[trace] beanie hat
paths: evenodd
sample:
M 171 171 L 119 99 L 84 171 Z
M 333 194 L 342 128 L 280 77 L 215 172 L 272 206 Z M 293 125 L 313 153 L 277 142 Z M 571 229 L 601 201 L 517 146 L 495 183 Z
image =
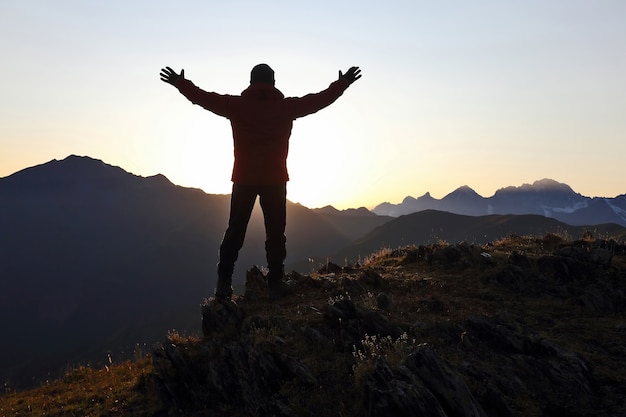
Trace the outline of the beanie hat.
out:
M 258 64 L 252 69 L 251 73 L 250 84 L 261 83 L 268 83 L 274 85 L 275 80 L 274 79 L 274 71 L 266 64 Z

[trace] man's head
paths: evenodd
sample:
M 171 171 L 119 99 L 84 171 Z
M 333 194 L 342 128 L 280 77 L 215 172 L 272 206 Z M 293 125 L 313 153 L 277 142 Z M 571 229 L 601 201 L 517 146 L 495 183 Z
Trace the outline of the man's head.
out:
M 265 83 L 269 84 L 274 85 L 275 82 L 274 77 L 274 71 L 266 64 L 258 64 L 252 69 L 251 74 L 250 83 L 252 84 L 261 83 Z

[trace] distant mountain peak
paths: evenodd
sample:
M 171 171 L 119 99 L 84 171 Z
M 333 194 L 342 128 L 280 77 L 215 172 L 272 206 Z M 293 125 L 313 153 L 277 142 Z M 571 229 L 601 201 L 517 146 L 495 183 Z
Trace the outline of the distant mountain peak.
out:
M 321 208 L 313 209 L 311 210 L 317 213 L 324 215 L 341 216 L 345 217 L 346 216 L 360 217 L 367 216 L 375 216 L 377 215 L 364 207 L 344 209 L 345 210 L 339 210 L 331 205 L 328 205 Z
M 557 192 L 570 193 L 575 194 L 574 190 L 568 185 L 551 179 L 546 178 L 539 180 L 535 181 L 531 184 L 525 183 L 518 187 L 512 186 L 505 187 L 500 189 L 496 191 L 496 195 L 500 192 L 514 192 L 518 191 L 525 192 L 531 191 L 529 192 L 552 192 L 556 191 Z
M 28 189 L 32 186 L 36 189 L 45 189 L 58 187 L 109 186 L 113 185 L 132 184 L 142 186 L 161 186 L 173 184 L 162 174 L 145 177 L 132 174 L 119 167 L 105 163 L 101 160 L 86 156 L 80 156 L 72 154 L 61 160 L 53 159 L 48 162 L 21 170 L 7 177 L 0 179 L 0 184 L 4 183 L 5 187 Z
M 83 156 L 74 154 L 72 154 L 60 161 L 84 161 L 95 162 L 104 164 L 105 163 L 101 160 L 87 156 Z M 57 161 L 55 158 L 53 161 Z
M 467 185 L 463 185 L 455 190 L 451 193 L 448 195 L 459 194 L 470 195 L 475 196 L 473 195 L 480 196 L 476 193 L 477 192 Z
M 312 210 L 318 213 L 330 215 L 336 215 L 340 213 L 340 211 L 331 205 L 327 205 L 325 206 L 320 208 L 314 209 Z
M 545 179 L 538 180 L 533 183 L 532 187 L 539 190 L 546 191 L 550 190 L 574 193 L 573 189 L 567 184 L 558 182 L 552 179 L 544 178 Z
M 153 184 L 164 185 L 165 185 L 169 186 L 174 185 L 165 175 L 161 174 L 158 174 L 144 178 Z
M 419 197 L 414 201 L 417 202 L 425 204 L 430 204 L 435 201 L 437 201 L 431 196 L 430 192 L 426 192 L 425 194 Z

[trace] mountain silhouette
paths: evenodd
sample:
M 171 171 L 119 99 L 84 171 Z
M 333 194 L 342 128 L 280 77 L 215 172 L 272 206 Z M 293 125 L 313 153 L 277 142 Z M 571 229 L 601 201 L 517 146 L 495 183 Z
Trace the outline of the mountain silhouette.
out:
M 534 214 L 552 218 L 573 225 L 594 225 L 608 223 L 616 223 L 626 227 L 626 194 L 612 198 L 586 197 L 576 192 L 568 185 L 549 179 L 542 179 L 530 184 L 524 184 L 518 187 L 510 186 L 497 190 L 493 196 L 486 198 L 481 196 L 468 186 L 461 187 L 441 199 L 435 199 L 428 193 L 417 199 L 408 196 L 399 204 L 381 203 L 372 210 L 376 214 L 396 217 L 425 210 L 433 209 L 458 214 L 477 216 L 493 214 Z
M 456 243 L 463 242 L 478 245 L 486 244 L 510 235 L 527 236 L 541 236 L 549 233 L 553 233 L 578 239 L 587 231 L 602 236 L 626 236 L 626 229 L 615 223 L 591 226 L 572 226 L 544 216 L 536 215 L 497 215 L 475 216 L 461 215 L 434 210 L 426 210 L 398 217 L 378 227 L 328 258 L 336 262 L 347 260 L 354 262 L 386 248 L 393 249 L 406 246 L 434 244 L 440 242 Z
M 21 377 L 42 376 L 40 371 L 52 372 L 72 362 L 105 361 L 107 351 L 125 349 L 130 355 L 136 343 L 150 343 L 161 338 L 167 328 L 189 333 L 196 330 L 200 302 L 214 292 L 218 248 L 227 223 L 230 200 L 229 195 L 209 195 L 200 190 L 175 186 L 161 174 L 144 178 L 88 157 L 70 156 L 20 171 L 0 180 L 0 322 L 11 343 L 2 343 L 0 350 L 0 380 L 17 379 Z M 287 212 L 288 262 L 337 250 L 351 241 L 325 220 L 304 206 L 289 202 Z M 246 269 L 254 265 L 265 265 L 263 220 L 260 211 L 256 206 L 235 273 L 234 284 L 236 291 L 241 293 Z
M 311 210 L 317 214 L 329 223 L 351 241 L 352 241 L 364 235 L 373 229 L 393 219 L 391 216 L 379 216 L 363 207 L 355 209 L 338 210 L 331 206 Z

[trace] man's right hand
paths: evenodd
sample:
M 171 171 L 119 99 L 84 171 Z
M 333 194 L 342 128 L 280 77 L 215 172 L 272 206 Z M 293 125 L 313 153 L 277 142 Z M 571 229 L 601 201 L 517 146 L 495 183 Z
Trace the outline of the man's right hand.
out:
M 180 75 L 176 73 L 173 69 L 169 67 L 166 67 L 161 69 L 160 76 L 161 80 L 175 86 L 177 82 L 181 79 L 184 79 L 184 69 L 182 69 Z
M 344 75 L 341 70 L 340 72 L 339 70 L 339 79 L 343 79 L 347 81 L 349 85 L 360 78 L 361 76 L 361 71 L 359 67 L 353 66 Z

